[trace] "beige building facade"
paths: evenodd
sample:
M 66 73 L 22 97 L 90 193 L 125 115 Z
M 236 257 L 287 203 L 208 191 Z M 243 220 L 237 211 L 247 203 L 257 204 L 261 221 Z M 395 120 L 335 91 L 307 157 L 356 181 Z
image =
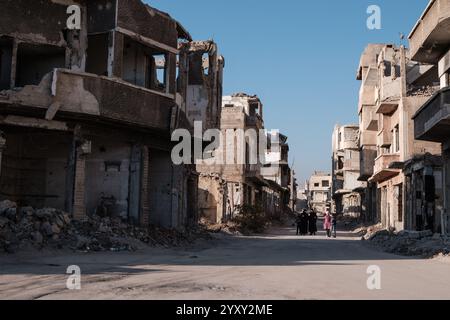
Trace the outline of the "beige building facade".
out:
M 428 85 L 434 86 L 439 85 L 438 90 L 422 104 L 413 117 L 415 138 L 422 141 L 430 141 L 438 143 L 442 148 L 442 177 L 434 182 L 435 188 L 442 191 L 439 195 L 439 204 L 436 209 L 435 223 L 438 227 L 434 231 L 444 233 L 450 233 L 450 222 L 449 217 L 450 201 L 450 95 L 450 0 L 431 0 L 409 36 L 411 59 L 420 63 L 431 65 L 435 69 L 434 78 L 427 80 Z
M 336 125 L 333 133 L 332 146 L 332 196 L 333 200 L 332 211 L 335 213 L 360 218 L 362 209 L 361 195 L 358 191 L 365 188 L 366 183 L 358 180 L 360 173 L 360 151 L 358 143 L 359 131 L 359 126 L 355 125 L 346 125 L 342 126 Z

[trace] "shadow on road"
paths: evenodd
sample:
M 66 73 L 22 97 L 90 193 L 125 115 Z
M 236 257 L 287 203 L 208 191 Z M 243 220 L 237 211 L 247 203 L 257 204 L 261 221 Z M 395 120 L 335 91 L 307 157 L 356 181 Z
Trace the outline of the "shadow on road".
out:
M 197 267 L 206 266 L 231 267 L 268 266 L 274 267 L 324 265 L 334 266 L 347 265 L 369 265 L 371 261 L 416 259 L 384 253 L 370 248 L 354 238 L 346 238 L 349 234 L 345 231 L 339 232 L 338 239 L 327 239 L 322 231 L 315 237 L 310 236 L 302 237 L 296 236 L 296 230 L 290 226 L 273 229 L 269 234 L 246 237 L 238 237 L 224 236 L 212 241 L 198 243 L 191 248 L 183 249 L 150 249 L 133 253 L 91 253 L 87 254 L 73 253 L 58 253 L 43 257 L 37 253 L 26 257 L 4 256 L 0 257 L 0 275 L 17 274 L 44 275 L 65 274 L 68 265 L 79 265 L 85 274 L 99 274 L 103 273 L 130 274 L 156 272 L 173 272 L 166 267 L 175 266 Z

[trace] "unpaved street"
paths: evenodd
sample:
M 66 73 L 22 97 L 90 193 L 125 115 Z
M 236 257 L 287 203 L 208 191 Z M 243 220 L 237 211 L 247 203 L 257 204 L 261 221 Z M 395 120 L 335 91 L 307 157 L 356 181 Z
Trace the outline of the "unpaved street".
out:
M 199 244 L 192 248 L 172 250 L 155 249 L 136 253 L 61 254 L 32 255 L 0 256 L 0 299 L 6 299 L 393 299 L 450 299 L 450 264 L 444 261 L 412 259 L 386 254 L 370 248 L 358 240 L 342 232 L 338 240 L 329 240 L 322 236 L 301 238 L 295 236 L 295 229 L 289 228 L 277 228 L 265 236 L 247 237 L 235 237 L 221 236 L 216 240 Z M 82 272 L 82 288 L 78 291 L 66 290 L 66 268 L 70 265 L 79 265 Z M 382 289 L 378 291 L 367 290 L 367 267 L 375 264 L 381 268 Z

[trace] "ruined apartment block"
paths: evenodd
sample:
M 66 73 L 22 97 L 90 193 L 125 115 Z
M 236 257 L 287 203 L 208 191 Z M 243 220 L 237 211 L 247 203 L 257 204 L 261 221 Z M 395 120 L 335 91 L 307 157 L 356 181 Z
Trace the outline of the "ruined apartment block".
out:
M 365 189 L 367 183 L 358 181 L 360 174 L 360 152 L 358 143 L 359 133 L 359 126 L 355 125 L 350 125 L 340 126 L 338 125 L 334 128 L 332 146 L 333 146 L 332 183 L 333 210 L 335 213 L 358 218 L 362 215 L 362 198 L 359 191 Z
M 254 164 L 250 160 L 251 155 L 260 155 L 260 131 L 264 132 L 263 105 L 259 97 L 241 93 L 230 96 L 223 96 L 222 103 L 220 125 L 221 132 L 224 138 L 224 148 L 213 153 L 210 157 L 222 159 L 222 163 L 211 165 L 196 166 L 200 173 L 199 210 L 201 215 L 212 222 L 228 221 L 234 217 L 242 206 L 257 206 L 273 217 L 278 216 L 282 213 L 289 200 L 289 193 L 286 189 L 290 181 L 286 176 L 290 174 L 286 169 L 288 147 L 286 143 L 287 137 L 282 136 L 281 150 L 283 150 L 281 157 L 285 160 L 279 163 L 277 169 L 284 168 L 284 173 L 271 174 L 272 180 L 266 180 L 263 175 L 265 163 L 259 156 Z M 253 130 L 257 133 L 255 142 L 250 141 L 251 137 L 246 135 L 244 140 L 240 145 L 236 133 L 237 129 L 246 132 Z M 263 144 L 269 148 L 270 137 L 265 134 Z M 267 150 L 261 150 L 263 156 Z M 242 157 L 243 162 L 238 161 Z M 232 132 L 231 136 L 226 134 Z
M 332 182 L 332 178 L 331 174 L 317 171 L 310 178 L 307 182 L 308 190 L 308 201 L 310 208 L 319 214 L 325 214 L 326 211 L 331 209 L 332 193 L 331 195 Z
M 220 125 L 221 133 L 225 137 L 224 148 L 211 156 L 218 157 L 223 160 L 230 156 L 227 151 L 233 152 L 233 161 L 229 161 L 225 164 L 222 162 L 213 166 L 209 165 L 199 166 L 199 170 L 202 174 L 203 178 L 201 182 L 199 201 L 199 206 L 200 214 L 213 222 L 217 222 L 226 221 L 230 219 L 236 214 L 239 207 L 246 204 L 255 205 L 257 201 L 263 199 L 257 199 L 255 184 L 259 186 L 263 183 L 263 179 L 260 173 L 260 165 L 247 165 L 248 159 L 242 165 L 238 160 L 239 152 L 249 153 L 250 144 L 245 143 L 245 150 L 239 150 L 241 146 L 238 145 L 234 136 L 229 139 L 226 136 L 226 131 L 240 129 L 244 130 L 251 129 L 259 130 L 264 128 L 262 113 L 263 106 L 258 97 L 245 94 L 235 94 L 237 95 L 223 97 L 222 101 Z
M 439 165 L 440 149 L 438 144 L 419 141 L 414 138 L 414 125 L 411 119 L 414 114 L 424 102 L 428 100 L 436 89 L 434 79 L 438 82 L 437 69 L 430 65 L 421 64 L 411 61 L 409 51 L 403 47 L 396 47 L 392 45 L 384 45 L 377 55 L 377 77 L 375 91 L 375 111 L 378 116 L 376 141 L 377 153 L 372 177 L 368 181 L 377 184 L 379 218 L 385 227 L 397 230 L 422 230 L 426 229 L 437 230 L 440 224 L 436 217 L 441 215 L 438 212 L 440 205 L 442 189 L 435 184 L 441 174 L 441 169 Z M 435 159 L 432 166 L 424 165 L 424 157 Z M 415 167 L 413 171 L 409 170 L 411 166 Z
M 358 105 L 359 125 L 359 131 L 358 142 L 360 154 L 360 174 L 358 180 L 366 184 L 366 188 L 360 190 L 361 200 L 362 204 L 361 211 L 361 219 L 367 221 L 378 221 L 381 219 L 378 214 L 377 205 L 377 183 L 368 181 L 374 173 L 375 160 L 377 157 L 377 144 L 378 122 L 379 115 L 376 112 L 376 90 L 378 83 L 378 78 L 377 57 L 384 45 L 380 44 L 369 44 L 366 48 L 361 56 L 356 78 L 361 82 Z
M 284 212 L 293 211 L 291 204 L 293 192 L 295 180 L 293 173 L 289 165 L 289 144 L 287 143 L 288 137 L 280 133 L 268 133 L 268 138 L 269 142 L 274 140 L 275 137 L 279 139 L 279 145 L 275 146 L 274 143 L 270 145 L 272 150 L 279 150 L 279 153 L 268 152 L 266 156 L 266 163 L 263 167 L 261 173 L 269 187 L 263 187 L 264 192 L 262 196 L 268 198 L 263 201 L 266 205 L 266 211 L 270 216 L 279 218 Z
M 410 207 L 419 222 L 443 234 L 450 232 L 449 210 L 450 188 L 450 84 L 449 80 L 450 74 L 450 0 L 432 0 L 429 4 L 413 29 L 409 37 L 411 59 L 421 64 L 429 65 L 433 70 L 433 77 L 424 79 L 424 83 L 433 87 L 438 86 L 438 90 L 422 104 L 413 117 L 415 138 L 419 140 L 435 142 L 441 145 L 443 157 L 440 164 L 436 158 L 428 156 L 420 159 L 421 165 L 418 170 L 413 164 L 408 166 L 408 172 L 411 177 L 409 182 L 423 196 Z M 442 164 L 442 180 L 435 172 Z M 433 189 L 442 191 L 434 195 Z M 420 178 L 424 175 L 425 179 Z
M 198 172 L 190 165 L 174 166 L 171 160 L 171 132 L 179 127 L 191 130 L 192 120 L 205 120 L 209 127 L 217 125 L 220 110 L 222 61 L 213 42 L 193 42 L 188 32 L 167 14 L 136 0 L 45 1 L 18 0 L 2 2 L 0 25 L 0 157 L 1 161 L 0 200 L 7 199 L 17 202 L 20 206 L 51 207 L 65 210 L 78 219 L 95 214 L 120 217 L 132 223 L 146 225 L 150 223 L 169 228 L 181 228 L 197 221 Z M 67 7 L 73 3 L 81 7 L 81 30 L 67 30 Z

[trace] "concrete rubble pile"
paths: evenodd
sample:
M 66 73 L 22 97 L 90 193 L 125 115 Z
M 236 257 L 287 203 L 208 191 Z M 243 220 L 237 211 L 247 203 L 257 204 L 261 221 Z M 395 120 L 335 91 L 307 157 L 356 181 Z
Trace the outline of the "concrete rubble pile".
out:
M 442 236 L 438 234 L 434 234 L 430 231 L 407 231 L 393 232 L 385 229 L 377 231 L 375 227 L 372 231 L 368 231 L 362 238 L 364 240 L 383 249 L 384 251 L 405 256 L 420 256 L 426 258 L 431 258 L 439 255 L 441 256 L 449 255 L 450 251 L 450 238 L 446 236 Z
M 32 248 L 37 249 L 69 249 L 84 252 L 111 251 L 115 252 L 124 251 L 133 251 L 150 246 L 159 246 L 168 247 L 188 244 L 200 238 L 208 238 L 208 234 L 199 228 L 190 230 L 185 233 L 172 230 L 163 230 L 155 227 L 147 228 L 136 227 L 123 222 L 120 218 L 103 218 L 96 216 L 77 221 L 71 219 L 69 214 L 60 210 L 48 208 L 40 209 L 35 209 L 31 207 L 18 207 L 16 203 L 7 200 L 0 202 L 0 252 L 14 253 L 22 249 Z

